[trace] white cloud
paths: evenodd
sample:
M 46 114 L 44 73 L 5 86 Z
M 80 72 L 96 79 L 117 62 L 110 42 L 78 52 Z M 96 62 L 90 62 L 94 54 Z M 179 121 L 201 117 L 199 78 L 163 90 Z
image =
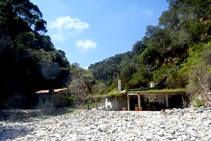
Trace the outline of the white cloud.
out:
M 88 67 L 84 67 L 85 70 L 88 70 Z
M 146 15 L 151 17 L 153 15 L 153 11 L 150 9 L 146 8 L 142 10 L 142 13 Z
M 135 13 L 137 11 L 138 7 L 137 5 L 132 5 L 130 6 L 132 13 Z
M 85 22 L 82 22 L 80 19 L 76 18 L 70 18 L 70 16 L 66 16 L 68 17 L 61 17 L 56 19 L 56 21 L 52 22 L 50 22 L 49 28 L 52 29 L 56 29 L 57 31 L 57 33 L 52 35 L 53 38 L 58 41 L 62 41 L 63 42 L 67 37 L 71 35 L 73 36 L 82 32 L 83 30 L 88 28 L 89 26 L 89 24 Z
M 80 30 L 85 29 L 89 27 L 89 24 L 85 22 L 81 22 L 81 20 L 76 18 L 70 18 L 70 16 L 66 16 L 68 17 L 63 17 L 57 18 L 55 22 L 51 22 L 50 28 L 64 29 L 67 30 L 73 29 Z
M 139 25 L 140 21 L 141 22 L 140 20 L 144 18 L 146 20 L 152 17 L 153 15 L 153 11 L 151 9 L 147 8 L 141 9 L 136 5 L 132 5 L 130 6 L 131 18 L 134 25 Z
M 76 46 L 84 51 L 89 52 L 90 49 L 93 49 L 97 47 L 97 43 L 91 41 L 87 39 L 88 40 L 77 40 L 76 42 Z

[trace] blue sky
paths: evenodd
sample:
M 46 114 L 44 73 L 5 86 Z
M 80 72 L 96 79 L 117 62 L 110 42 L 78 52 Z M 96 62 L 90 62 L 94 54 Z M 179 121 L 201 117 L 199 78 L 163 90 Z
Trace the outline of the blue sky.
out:
M 124 53 L 132 50 L 133 44 L 142 39 L 145 34 L 146 26 L 150 25 L 154 25 L 154 26 L 158 24 L 158 18 L 161 16 L 162 12 L 168 10 L 168 3 L 164 0 L 29 0 L 38 6 L 41 11 L 43 15 L 43 19 L 47 21 L 47 28 L 48 32 L 45 34 L 50 36 L 53 43 L 56 49 L 60 49 L 64 51 L 70 63 L 79 63 L 82 68 L 88 67 L 90 65 L 108 58 L 117 54 Z

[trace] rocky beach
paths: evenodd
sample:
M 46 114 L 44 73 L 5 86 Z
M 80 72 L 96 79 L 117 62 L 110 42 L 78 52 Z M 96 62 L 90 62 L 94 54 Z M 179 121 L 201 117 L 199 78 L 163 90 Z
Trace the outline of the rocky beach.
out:
M 76 110 L 70 114 L 64 114 L 57 116 L 31 117 L 26 119 L 12 121 L 10 120 L 4 120 L 0 121 L 0 140 L 3 141 L 108 141 L 143 141 L 166 141 L 170 140 L 177 141 L 207 141 L 211 140 L 211 108 L 188 108 L 184 109 L 176 109 L 161 111 L 157 111 L 153 112 L 149 111 L 114 111 L 92 110 L 89 111 L 85 110 Z

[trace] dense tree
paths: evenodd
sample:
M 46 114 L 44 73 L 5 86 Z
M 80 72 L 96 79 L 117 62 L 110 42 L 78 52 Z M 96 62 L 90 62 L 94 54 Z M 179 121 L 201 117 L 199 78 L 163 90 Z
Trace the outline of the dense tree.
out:
M 106 85 L 102 82 L 98 82 L 100 83 L 95 84 L 92 89 L 92 93 L 95 94 L 99 94 L 97 95 L 102 94 L 104 93 L 106 89 Z
M 42 14 L 38 7 L 32 3 L 28 0 L 2 0 L 0 3 L 0 62 L 1 66 L 0 73 L 0 86 L 2 91 L 1 96 L 0 107 L 9 106 L 3 102 L 8 96 L 11 100 L 13 96 L 17 97 L 21 95 L 25 100 L 30 97 L 32 92 L 42 89 L 56 88 L 60 88 L 65 86 L 65 79 L 69 74 L 69 63 L 66 58 L 65 55 L 55 49 L 50 37 L 46 35 L 41 35 L 47 32 L 46 27 L 47 22 L 42 19 Z

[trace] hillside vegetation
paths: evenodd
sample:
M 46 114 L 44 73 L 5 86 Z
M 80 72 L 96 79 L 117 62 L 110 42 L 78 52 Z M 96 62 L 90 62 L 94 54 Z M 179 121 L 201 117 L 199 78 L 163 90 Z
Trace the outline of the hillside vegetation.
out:
M 33 92 L 39 90 L 44 89 L 68 87 L 70 91 L 69 96 L 69 100 L 77 104 L 85 103 L 87 95 L 92 95 L 109 93 L 113 93 L 117 88 L 117 80 L 119 76 L 122 81 L 122 88 L 125 89 L 145 87 L 149 86 L 150 81 L 154 81 L 157 86 L 170 89 L 181 88 L 186 88 L 191 98 L 193 98 L 197 95 L 202 95 L 204 99 L 204 104 L 207 105 L 207 94 L 210 93 L 211 69 L 210 70 L 211 58 L 211 1 L 209 0 L 166 0 L 169 4 L 169 9 L 163 12 L 159 19 L 158 26 L 147 25 L 145 36 L 134 44 L 132 50 L 122 54 L 118 54 L 102 61 L 90 65 L 88 71 L 81 68 L 78 63 L 70 64 L 62 50 L 56 50 L 49 36 L 45 35 L 47 22 L 42 18 L 42 14 L 38 7 L 28 0 L 2 0 L 0 3 L 0 62 L 1 66 L 0 73 L 0 83 L 1 93 L 0 108 L 9 108 L 8 102 L 11 98 L 13 107 L 27 107 L 27 98 L 30 98 Z
M 150 25 L 146 27 L 146 32 L 144 37 L 133 45 L 132 51 L 123 54 L 119 54 L 96 63 L 90 65 L 89 70 L 95 78 L 106 84 L 107 88 L 107 93 L 113 89 L 117 88 L 117 74 L 120 74 L 123 89 L 145 87 L 149 86 L 150 81 L 154 81 L 156 85 L 162 88 L 167 88 L 171 89 L 180 88 L 186 88 L 191 97 L 199 94 L 203 95 L 206 102 L 206 96 L 210 91 L 210 68 L 211 46 L 210 42 L 211 36 L 211 8 L 210 10 L 211 2 L 208 0 L 166 0 L 169 4 L 169 9 L 163 12 L 159 19 L 159 22 L 157 26 Z

